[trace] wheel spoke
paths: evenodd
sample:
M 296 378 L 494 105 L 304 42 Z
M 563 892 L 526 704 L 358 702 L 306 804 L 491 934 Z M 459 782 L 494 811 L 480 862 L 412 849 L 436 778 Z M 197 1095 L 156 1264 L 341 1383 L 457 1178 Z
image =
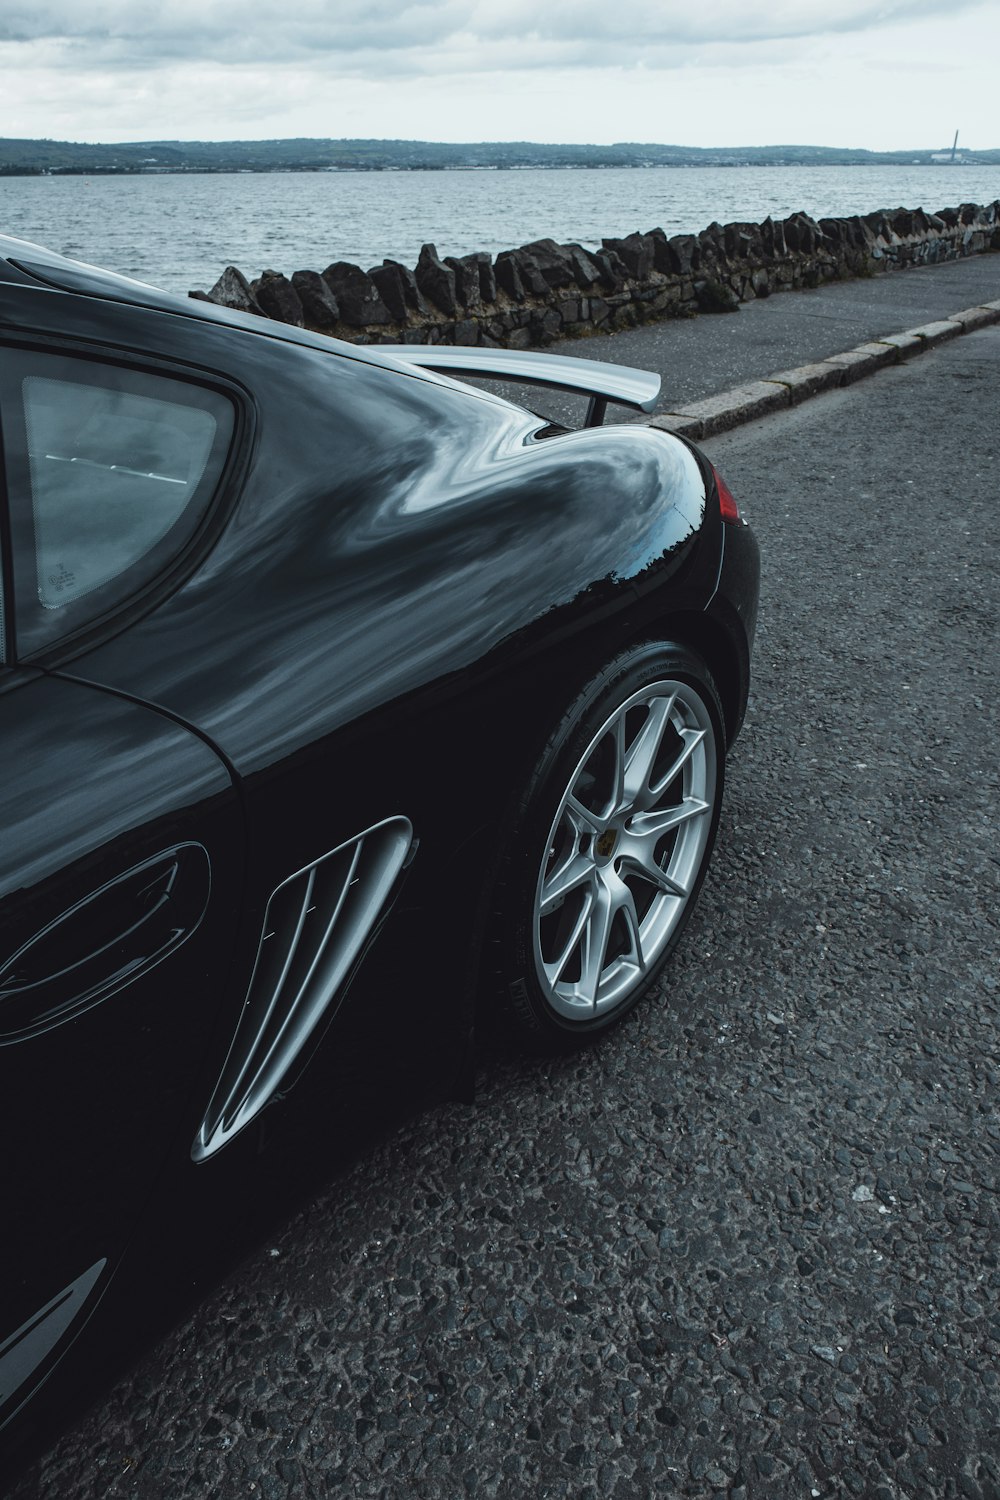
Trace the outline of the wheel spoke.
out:
M 658 839 L 666 833 L 690 819 L 701 815 L 709 810 L 709 804 L 697 798 L 689 797 L 676 805 L 636 814 L 627 824 L 627 831 L 638 838 L 652 837 Z
M 597 905 L 598 893 L 592 885 L 585 895 L 574 920 L 567 933 L 562 925 L 558 941 L 563 942 L 558 954 L 553 960 L 543 959 L 544 970 L 554 988 L 562 979 L 562 973 L 579 947 L 581 942 L 585 942 L 594 909 Z
M 637 875 L 655 886 L 664 893 L 683 898 L 689 894 L 690 887 L 674 879 L 656 862 L 653 852 L 653 842 L 645 849 L 640 847 L 631 851 L 623 860 L 623 864 Z
M 572 790 L 566 796 L 564 808 L 564 815 L 578 834 L 589 833 L 599 834 L 604 828 L 604 820 L 583 804 Z
M 599 984 L 605 963 L 615 910 L 610 891 L 601 881 L 597 886 L 595 899 L 591 907 L 583 934 L 581 974 L 577 991 L 587 1003 L 596 1008 Z
M 676 700 L 676 694 L 669 697 L 656 698 L 650 703 L 646 720 L 627 752 L 621 806 L 648 807 L 652 794 L 650 780 L 664 733 L 669 723 L 670 715 Z
M 551 872 L 543 882 L 540 894 L 540 916 L 547 916 L 561 904 L 569 893 L 578 888 L 592 878 L 594 871 L 593 860 L 574 851 L 557 869 Z
M 617 903 L 617 909 L 621 914 L 628 930 L 632 948 L 631 961 L 641 973 L 645 969 L 646 963 L 642 943 L 641 927 L 633 893 L 623 880 L 621 887 L 621 896 Z
M 667 772 L 650 791 L 653 798 L 661 794 L 677 776 L 698 747 L 706 737 L 706 731 L 682 727 L 678 732 L 682 742 L 682 749 Z
M 624 806 L 625 782 L 627 771 L 627 759 L 625 743 L 625 713 L 619 713 L 613 724 L 614 761 L 611 794 L 606 816 L 611 817 Z

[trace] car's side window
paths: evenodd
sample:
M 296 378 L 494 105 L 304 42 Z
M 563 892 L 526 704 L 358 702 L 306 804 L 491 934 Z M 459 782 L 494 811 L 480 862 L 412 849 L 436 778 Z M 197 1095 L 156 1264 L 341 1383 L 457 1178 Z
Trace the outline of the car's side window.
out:
M 101 617 L 148 584 L 181 553 L 200 526 L 219 483 L 233 433 L 235 411 L 227 397 L 200 385 L 147 371 L 59 353 L 7 350 L 3 356 L 3 418 L 13 545 L 18 656 L 32 655 Z

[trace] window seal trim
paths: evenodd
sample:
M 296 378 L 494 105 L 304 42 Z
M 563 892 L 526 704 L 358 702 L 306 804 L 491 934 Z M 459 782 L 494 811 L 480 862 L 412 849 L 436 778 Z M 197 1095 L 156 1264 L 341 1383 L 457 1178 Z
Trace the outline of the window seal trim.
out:
M 0 423 L 0 668 L 12 666 L 16 663 L 16 625 L 14 595 L 13 533 L 10 511 L 10 501 L 2 423 Z

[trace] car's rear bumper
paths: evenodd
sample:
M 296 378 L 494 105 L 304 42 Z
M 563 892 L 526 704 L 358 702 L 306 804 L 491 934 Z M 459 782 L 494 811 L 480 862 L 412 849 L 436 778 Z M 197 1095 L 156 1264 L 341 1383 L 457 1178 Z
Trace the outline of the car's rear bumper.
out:
M 726 694 L 727 735 L 730 745 L 740 731 L 745 717 L 750 681 L 750 662 L 756 629 L 759 597 L 760 555 L 756 538 L 749 526 L 726 524 L 723 528 L 723 553 L 718 586 L 706 612 L 716 626 L 724 632 L 732 648 L 732 676 Z

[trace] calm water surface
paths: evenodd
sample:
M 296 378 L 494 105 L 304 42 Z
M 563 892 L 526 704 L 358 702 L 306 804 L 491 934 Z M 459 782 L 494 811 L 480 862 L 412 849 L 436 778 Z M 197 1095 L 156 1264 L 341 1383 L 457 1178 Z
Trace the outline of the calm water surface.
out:
M 46 177 L 0 179 L 0 230 L 176 291 L 210 287 L 227 263 L 235 264 L 251 278 L 270 267 L 288 274 L 299 268 L 321 269 L 340 258 L 367 267 L 389 257 L 413 265 L 424 241 L 435 242 L 441 255 L 500 250 L 545 236 L 595 247 L 603 239 L 657 226 L 669 233 L 696 232 L 711 222 L 784 217 L 800 209 L 815 216 L 840 216 L 902 205 L 932 210 L 965 202 L 989 202 L 1000 197 L 1000 167 L 862 167 L 846 168 L 703 168 L 175 175 L 116 178 Z

